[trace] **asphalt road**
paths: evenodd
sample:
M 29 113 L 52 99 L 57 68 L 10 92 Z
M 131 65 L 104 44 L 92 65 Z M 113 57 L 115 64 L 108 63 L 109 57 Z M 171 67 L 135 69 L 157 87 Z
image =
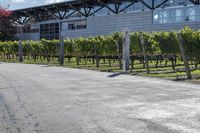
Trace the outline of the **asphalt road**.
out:
M 84 70 L 56 67 L 51 67 L 39 65 L 13 64 L 2 63 L 0 66 L 0 133 L 200 133 L 200 86 L 189 84 L 141 77 L 124 75 L 112 75 L 112 73 L 107 73 Z

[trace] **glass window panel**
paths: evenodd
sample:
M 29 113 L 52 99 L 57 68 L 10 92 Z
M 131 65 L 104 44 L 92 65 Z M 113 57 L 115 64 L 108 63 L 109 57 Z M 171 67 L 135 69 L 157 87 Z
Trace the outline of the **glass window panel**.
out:
M 158 10 L 154 11 L 153 17 L 154 23 L 173 23 L 189 21 L 195 21 L 200 20 L 200 13 L 199 15 L 200 10 L 200 6 L 191 6 L 187 7 L 185 6 L 183 7 L 174 8 L 172 9 L 173 8 L 168 9 Z
M 72 21 L 68 22 L 68 30 L 82 29 L 85 29 L 86 27 L 86 20 L 75 20 L 77 21 Z
M 40 38 L 42 39 L 44 39 L 42 38 L 51 40 L 54 39 L 59 39 L 54 37 L 57 36 L 59 36 L 59 24 L 57 23 L 51 23 L 49 24 L 41 24 L 40 27 Z
M 182 9 L 177 9 L 175 10 L 176 14 L 176 22 L 181 22 L 185 21 L 185 19 L 184 10 Z
M 196 12 L 194 7 L 192 8 L 188 8 L 187 11 L 187 16 L 185 16 L 189 18 L 187 19 L 190 21 L 195 21 L 196 19 L 195 20 L 196 16 Z
M 153 15 L 154 19 L 153 17 L 155 23 L 158 23 L 159 21 L 159 13 L 154 13 L 154 17 Z

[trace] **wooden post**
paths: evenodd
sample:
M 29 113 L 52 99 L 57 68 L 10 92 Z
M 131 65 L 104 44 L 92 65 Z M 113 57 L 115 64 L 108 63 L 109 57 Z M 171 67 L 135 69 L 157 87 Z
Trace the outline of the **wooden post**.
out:
M 185 50 L 183 46 L 183 39 L 181 33 L 177 33 L 177 34 L 179 45 L 180 50 L 182 59 L 183 59 L 185 67 L 185 69 L 187 76 L 188 79 L 192 79 L 192 76 L 190 68 L 187 57 L 185 53 Z
M 58 43 L 60 43 L 59 56 L 59 61 L 60 65 L 63 65 L 64 63 L 64 41 L 63 37 L 60 37 L 60 42 Z
M 18 58 L 19 62 L 23 62 L 23 55 L 22 42 L 22 23 L 20 26 L 20 32 L 18 46 Z
M 19 58 L 18 56 L 19 62 L 23 62 L 23 52 L 22 45 L 22 41 L 20 40 L 18 44 L 18 54 Z
M 129 70 L 130 60 L 130 34 L 127 28 L 126 28 L 124 32 L 123 45 L 123 69 L 124 71 L 128 71 Z
M 141 34 L 140 39 L 140 45 L 141 45 L 144 58 L 146 71 L 148 75 L 150 73 L 148 59 L 146 53 L 145 43 L 144 38 Z

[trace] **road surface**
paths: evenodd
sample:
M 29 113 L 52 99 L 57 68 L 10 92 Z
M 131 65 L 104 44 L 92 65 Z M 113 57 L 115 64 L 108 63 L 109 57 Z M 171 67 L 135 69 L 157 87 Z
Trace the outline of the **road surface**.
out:
M 115 75 L 111 73 L 107 73 L 85 70 L 56 67 L 50 67 L 42 65 L 14 64 L 0 63 L 0 133 L 200 133 L 200 86 L 178 82 L 133 76 L 123 75 Z

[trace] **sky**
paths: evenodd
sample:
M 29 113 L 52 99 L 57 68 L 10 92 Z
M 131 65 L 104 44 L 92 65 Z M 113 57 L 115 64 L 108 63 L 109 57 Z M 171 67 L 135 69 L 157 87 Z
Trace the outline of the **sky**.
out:
M 21 9 L 29 7 L 37 6 L 42 5 L 48 4 L 61 2 L 64 1 L 69 1 L 67 0 L 0 0 L 0 5 L 4 7 L 11 9 L 9 10 Z

